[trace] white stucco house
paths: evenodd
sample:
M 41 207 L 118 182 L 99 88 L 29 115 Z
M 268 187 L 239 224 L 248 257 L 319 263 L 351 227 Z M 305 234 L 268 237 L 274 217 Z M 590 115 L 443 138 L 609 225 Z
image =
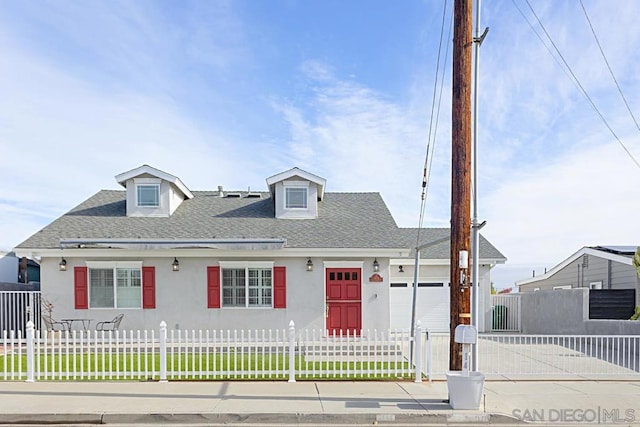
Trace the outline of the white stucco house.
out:
M 416 229 L 399 229 L 379 193 L 326 193 L 326 179 L 296 168 L 266 178 L 267 192 L 230 191 L 191 191 L 178 177 L 146 165 L 115 176 L 124 190 L 102 190 L 42 229 L 14 249 L 19 256 L 38 257 L 41 265 L 41 290 L 54 306 L 54 317 L 90 319 L 91 325 L 124 313 L 121 329 L 154 329 L 164 320 L 171 329 L 242 329 L 285 328 L 292 319 L 298 327 L 338 331 L 369 329 L 385 330 L 392 326 L 410 328 L 406 320 L 407 289 L 411 289 Z M 436 240 L 433 247 L 424 251 L 420 261 L 419 319 L 434 325 L 448 315 L 448 247 L 448 229 L 428 229 L 423 238 Z M 483 238 L 481 252 L 482 280 L 488 299 L 491 267 L 506 258 Z

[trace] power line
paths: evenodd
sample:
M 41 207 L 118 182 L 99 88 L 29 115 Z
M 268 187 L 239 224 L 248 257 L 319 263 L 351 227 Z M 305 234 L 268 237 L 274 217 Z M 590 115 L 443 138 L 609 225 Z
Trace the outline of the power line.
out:
M 416 241 L 416 248 L 420 243 L 420 231 L 423 223 L 426 204 L 426 198 L 428 191 L 429 180 L 435 147 L 435 140 L 437 132 L 437 127 L 443 90 L 444 81 L 444 77 L 440 76 L 440 61 L 442 54 L 443 37 L 446 19 L 447 1 L 445 0 L 443 11 L 437 60 L 430 119 L 427 146 L 423 171 L 423 175 L 421 197 L 421 204 Z M 444 69 L 448 55 L 449 42 L 446 48 L 442 74 L 444 74 Z M 438 96 L 438 81 L 440 77 L 440 92 Z M 438 97 L 438 102 L 436 107 L 436 98 Z M 451 34 L 451 25 L 448 33 Z
M 584 88 L 558 48 L 533 8 L 528 0 L 525 0 L 531 11 L 550 42 L 563 63 L 582 93 L 610 132 L 631 159 L 640 170 L 640 164 L 612 128 L 587 92 Z M 515 0 L 511 1 L 515 4 Z
M 512 2 L 515 7 L 528 24 L 531 29 L 554 60 L 570 79 L 579 90 L 579 88 L 575 81 L 571 77 L 569 73 L 566 69 L 553 53 L 545 41 L 542 37 L 538 32 L 534 26 L 529 20 L 529 19 L 518 5 L 515 0 L 512 0 Z
M 640 131 L 640 126 L 637 121 L 617 80 L 606 56 L 600 43 L 588 14 L 582 0 L 580 0 L 580 4 L 590 27 L 592 33 L 602 56 L 613 79 L 627 109 L 638 130 Z

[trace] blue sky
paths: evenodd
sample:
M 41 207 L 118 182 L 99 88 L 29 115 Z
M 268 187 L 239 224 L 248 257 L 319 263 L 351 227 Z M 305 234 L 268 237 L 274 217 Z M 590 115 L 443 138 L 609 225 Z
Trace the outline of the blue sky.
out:
M 113 176 L 145 163 L 179 176 L 190 189 L 266 189 L 265 178 L 295 165 L 327 179 L 327 191 L 380 191 L 400 227 L 418 226 L 421 178 L 427 143 L 438 48 L 444 3 L 439 1 L 330 1 L 326 0 L 216 1 L 6 1 L 0 7 L 0 178 L 0 249 L 8 250 L 100 189 L 118 188 Z M 543 34 L 525 0 L 497 0 L 483 2 L 481 26 L 491 29 L 481 49 L 479 89 L 479 216 L 489 224 L 482 231 L 510 260 L 494 270 L 494 283 L 501 288 L 559 262 L 583 246 L 601 244 L 640 245 L 640 172 L 518 10 Z M 528 0 L 572 70 L 628 150 L 640 161 L 640 132 L 629 115 L 595 43 L 579 1 Z M 634 114 L 640 117 L 640 1 L 583 0 L 601 45 Z M 450 223 L 450 92 L 451 58 L 449 50 L 424 225 L 442 227 Z M 444 40 L 449 40 L 450 13 L 453 2 L 449 0 Z

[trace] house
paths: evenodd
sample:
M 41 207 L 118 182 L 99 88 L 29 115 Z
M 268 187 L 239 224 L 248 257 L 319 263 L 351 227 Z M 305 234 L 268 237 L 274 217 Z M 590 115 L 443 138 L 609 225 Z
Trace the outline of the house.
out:
M 0 290 L 6 290 L 15 288 L 20 289 L 20 284 L 25 285 L 37 285 L 40 280 L 40 266 L 35 260 L 24 257 L 18 258 L 14 252 L 0 252 Z M 1 285 L 5 285 L 4 289 Z
M 54 306 L 54 317 L 90 319 L 94 323 L 124 313 L 123 329 L 155 328 L 164 320 L 171 329 L 226 329 L 285 328 L 292 319 L 298 327 L 343 332 L 364 329 L 386 330 L 391 326 L 390 285 L 406 277 L 396 274 L 397 266 L 406 264 L 409 272 L 411 237 L 416 230 L 399 229 L 379 193 L 326 193 L 326 180 L 296 167 L 266 179 L 268 192 L 227 191 L 221 186 L 215 191 L 191 191 L 178 177 L 146 165 L 115 176 L 124 191 L 102 190 L 53 222 L 15 248 L 17 254 L 40 258 L 42 292 Z M 422 256 L 420 278 L 448 282 L 446 270 L 429 273 L 430 260 Z M 432 266 L 446 265 L 443 254 Z
M 520 292 L 528 292 L 544 290 L 554 290 L 578 288 L 587 288 L 596 290 L 605 289 L 621 289 L 635 290 L 636 305 L 640 305 L 640 281 L 633 265 L 633 256 L 637 248 L 636 246 L 590 246 L 582 248 L 544 274 L 516 282 Z
M 35 316 L 39 316 L 39 292 L 40 288 L 39 279 L 39 264 L 33 260 L 25 258 L 19 258 L 12 252 L 0 252 L 0 337 L 3 330 L 24 331 L 28 320 L 35 320 Z
M 416 291 L 416 310 L 415 319 L 420 320 L 423 326 L 435 331 L 449 331 L 450 315 L 450 228 L 429 228 L 420 230 L 420 241 L 416 243 L 418 228 L 401 228 L 396 231 L 398 236 L 411 251 L 407 258 L 391 258 L 390 263 L 390 282 L 389 286 L 390 312 L 390 328 L 409 328 L 411 324 L 413 297 L 413 286 L 415 267 L 415 246 L 421 247 L 419 262 L 418 287 Z M 505 263 L 507 258 L 482 236 L 480 236 L 479 301 L 480 312 L 478 324 L 478 329 L 482 332 L 491 330 L 490 271 L 495 265 Z

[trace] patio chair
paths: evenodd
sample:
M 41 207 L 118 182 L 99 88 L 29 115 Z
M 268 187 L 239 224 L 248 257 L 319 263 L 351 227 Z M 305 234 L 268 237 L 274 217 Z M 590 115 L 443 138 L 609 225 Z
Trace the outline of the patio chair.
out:
M 44 322 L 47 332 L 56 331 L 60 331 L 62 332 L 71 330 L 71 326 L 69 322 L 61 321 L 57 321 L 53 320 L 53 318 L 49 316 L 43 315 L 41 320 Z
M 99 331 L 117 331 L 123 318 L 124 314 L 119 314 L 113 319 L 114 320 L 97 322 L 96 325 L 96 330 Z

